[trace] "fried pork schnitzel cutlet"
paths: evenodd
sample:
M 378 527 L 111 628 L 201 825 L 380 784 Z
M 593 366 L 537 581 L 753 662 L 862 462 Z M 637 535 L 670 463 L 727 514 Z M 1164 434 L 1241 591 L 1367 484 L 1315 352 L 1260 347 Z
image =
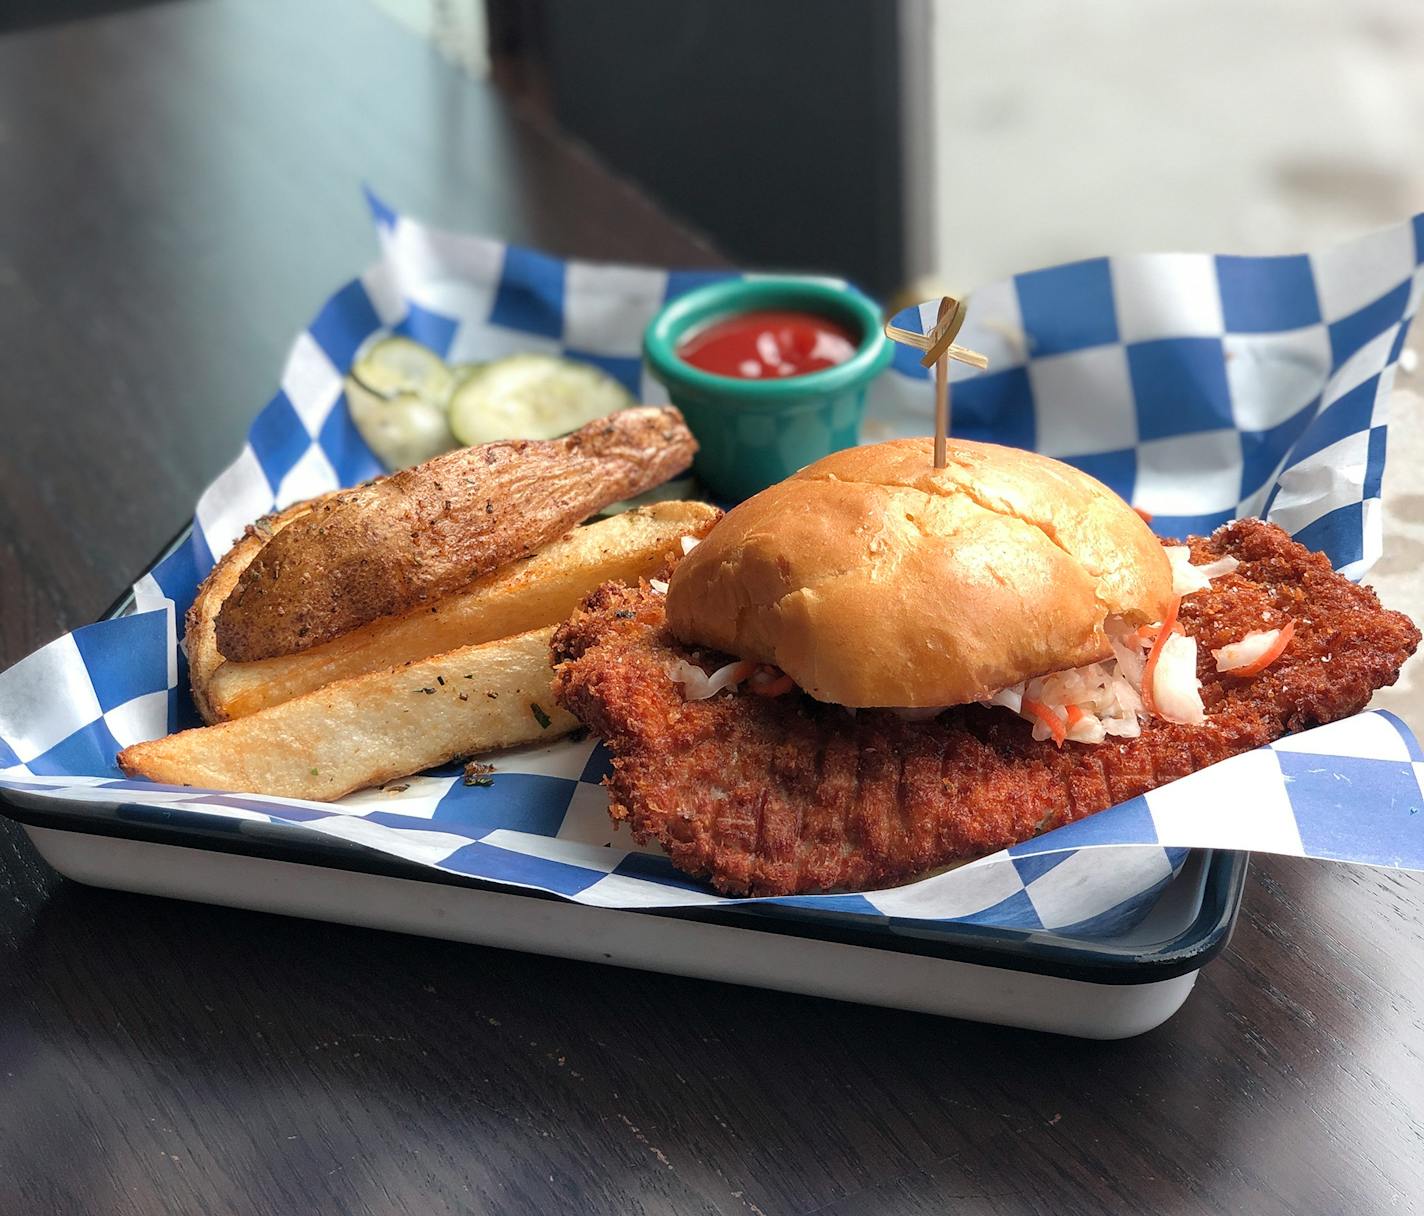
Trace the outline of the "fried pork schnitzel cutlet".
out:
M 1149 716 L 1137 738 L 1109 738 L 1097 745 L 1033 740 L 1031 724 L 1003 708 L 960 704 L 927 721 L 909 721 L 890 710 L 849 710 L 799 693 L 770 698 L 743 688 L 688 702 L 669 670 L 680 659 L 712 672 L 729 656 L 678 642 L 667 625 L 664 596 L 650 587 L 603 586 L 554 637 L 555 693 L 564 706 L 606 741 L 614 760 L 607 783 L 613 819 L 628 822 L 638 843 L 657 841 L 679 868 L 730 895 L 771 895 L 884 887 L 958 860 L 989 853 L 1121 802 L 1233 755 L 1363 710 L 1376 689 L 1392 684 L 1421 635 L 1407 616 L 1382 608 L 1372 590 L 1352 584 L 1273 525 L 1245 519 L 1188 542 L 1195 566 L 1231 555 L 1240 567 L 1180 601 L 1180 624 L 1196 642 L 1205 724 L 1184 725 Z M 1258 676 L 1219 675 L 1210 651 L 1293 621 L 1295 633 L 1284 653 Z

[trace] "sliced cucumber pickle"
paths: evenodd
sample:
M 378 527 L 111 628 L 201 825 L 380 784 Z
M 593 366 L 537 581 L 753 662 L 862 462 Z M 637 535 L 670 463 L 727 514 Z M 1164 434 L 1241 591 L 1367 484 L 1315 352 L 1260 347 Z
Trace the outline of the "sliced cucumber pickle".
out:
M 450 369 L 456 389 L 488 365 L 488 361 L 479 361 L 477 362 L 464 362 L 452 365 Z
M 476 368 L 456 389 L 450 401 L 450 428 L 461 444 L 472 445 L 512 438 L 549 439 L 568 433 L 593 420 L 634 404 L 634 399 L 620 383 L 592 364 L 532 352 L 502 358 Z
M 414 340 L 397 336 L 387 336 L 374 341 L 359 354 L 350 373 L 374 395 L 390 399 L 406 393 L 415 394 L 433 405 L 445 407 L 455 386 L 455 377 L 440 355 Z
M 345 386 L 346 396 L 353 423 L 368 445 L 388 469 L 394 470 L 420 463 L 455 447 L 456 443 L 449 429 L 445 409 L 413 393 L 400 393 L 392 397 L 379 396 L 353 377 L 348 375 Z

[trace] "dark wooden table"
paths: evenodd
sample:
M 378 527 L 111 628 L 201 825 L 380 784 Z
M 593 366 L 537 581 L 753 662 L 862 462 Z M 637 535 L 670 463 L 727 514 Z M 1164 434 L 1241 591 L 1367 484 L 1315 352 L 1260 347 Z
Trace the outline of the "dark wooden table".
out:
M 1236 937 L 1176 1019 L 1136 1041 L 1097 1044 L 88 889 L 55 877 L 9 821 L 0 821 L 0 1213 L 558 1212 L 759 1214 L 1164 1212 L 1361 1213 L 1414 1210 L 1424 1192 L 1424 883 L 1413 876 L 1258 859 Z M 705 264 L 714 256 L 628 189 L 363 4 L 189 3 L 0 39 L 0 666 L 95 616 L 183 519 L 271 390 L 285 347 L 327 292 L 374 256 L 358 185 L 363 176 L 405 208 L 436 220 L 589 256 Z

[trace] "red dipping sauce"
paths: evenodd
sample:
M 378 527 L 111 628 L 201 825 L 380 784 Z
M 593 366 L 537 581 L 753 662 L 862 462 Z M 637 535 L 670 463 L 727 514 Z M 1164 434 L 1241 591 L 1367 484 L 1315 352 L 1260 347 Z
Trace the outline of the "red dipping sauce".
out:
M 837 321 L 811 313 L 795 311 L 765 310 L 734 315 L 708 324 L 684 337 L 675 350 L 680 359 L 706 372 L 741 379 L 775 379 L 809 374 L 846 362 L 855 355 L 859 341 L 854 331 Z

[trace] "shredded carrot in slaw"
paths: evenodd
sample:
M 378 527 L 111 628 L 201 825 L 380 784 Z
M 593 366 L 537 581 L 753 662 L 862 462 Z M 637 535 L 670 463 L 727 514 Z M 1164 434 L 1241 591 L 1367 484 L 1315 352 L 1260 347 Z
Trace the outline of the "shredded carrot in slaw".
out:
M 1022 701 L 1022 712 L 1030 716 L 1048 730 L 1056 745 L 1061 748 L 1066 738 L 1066 730 L 1063 720 L 1042 702 L 1025 697 Z M 1071 711 L 1074 707 L 1068 707 Z
M 1293 619 L 1288 619 L 1279 632 L 1278 636 L 1268 651 L 1251 664 L 1241 667 L 1229 669 L 1221 674 L 1238 677 L 1248 677 L 1260 674 L 1283 654 L 1293 636 L 1295 627 Z
M 1156 716 L 1157 712 L 1152 687 L 1158 661 L 1167 638 L 1177 631 L 1177 621 L 1180 605 L 1180 597 L 1174 597 L 1159 628 L 1143 669 L 1141 694 L 1144 706 L 1150 714 Z

